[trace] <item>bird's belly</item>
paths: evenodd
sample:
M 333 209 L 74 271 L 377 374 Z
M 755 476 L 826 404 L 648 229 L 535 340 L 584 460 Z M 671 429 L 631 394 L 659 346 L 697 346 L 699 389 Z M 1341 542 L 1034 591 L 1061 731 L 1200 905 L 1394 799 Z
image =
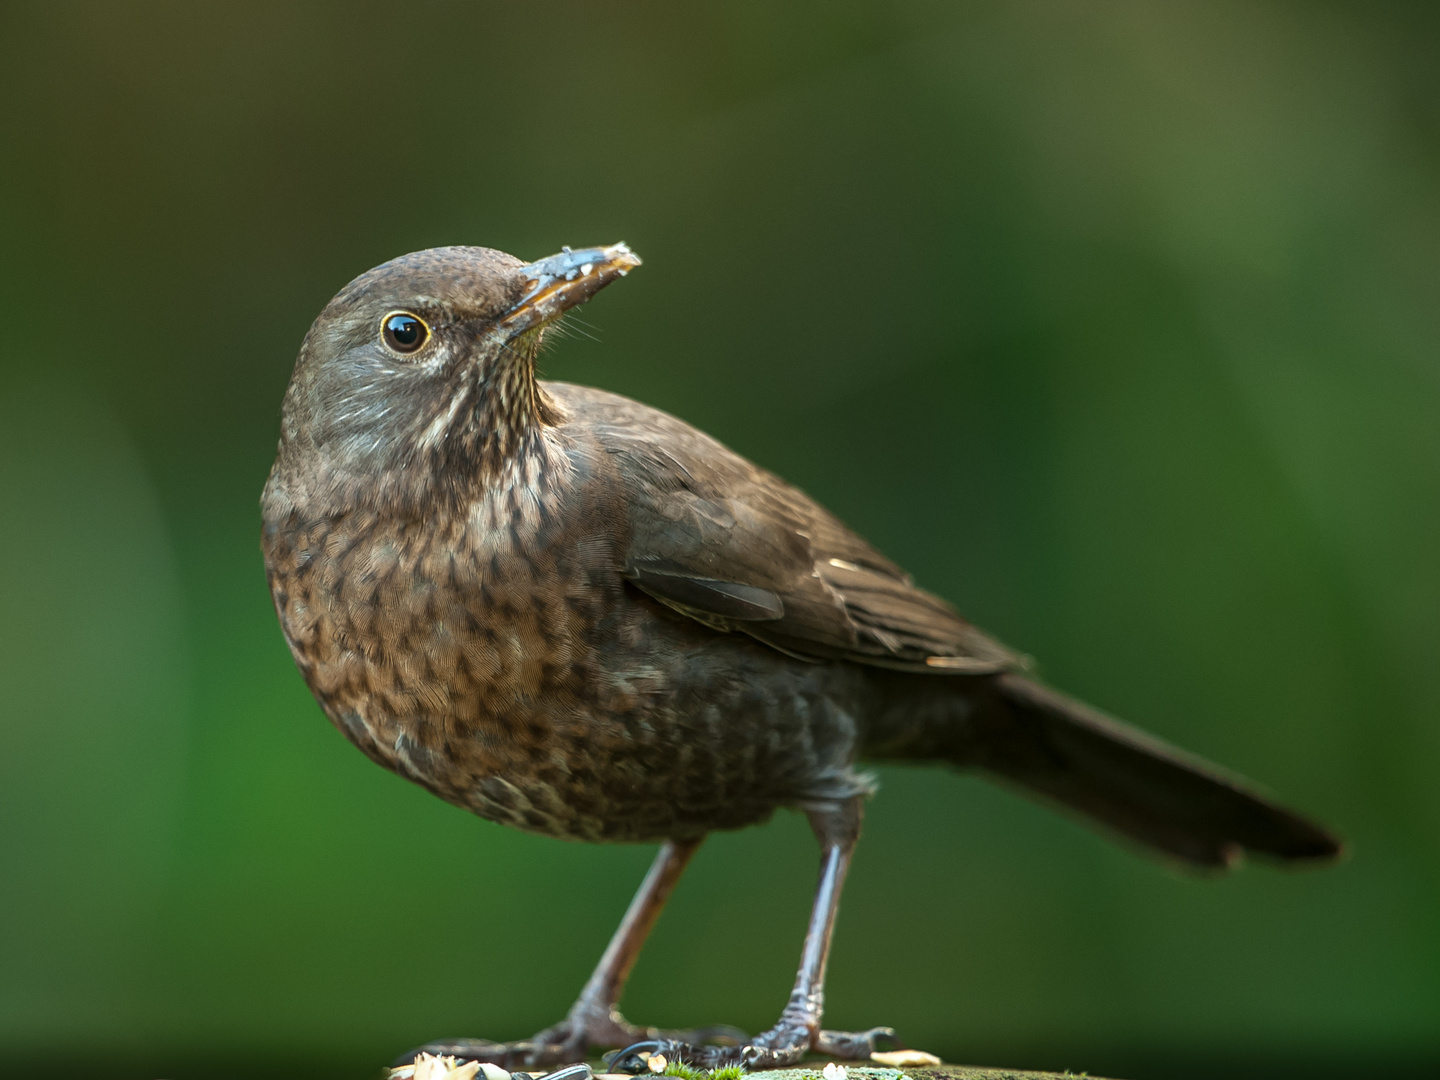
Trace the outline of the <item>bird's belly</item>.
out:
M 742 636 L 718 634 L 622 590 L 608 595 L 560 567 L 538 567 L 526 560 L 471 558 L 461 565 L 483 567 L 485 573 L 455 583 L 454 559 L 378 575 L 370 587 L 350 568 L 274 581 L 277 609 L 300 668 L 333 723 L 370 758 L 451 802 L 492 820 L 548 835 L 596 841 L 646 841 L 740 827 L 763 819 L 780 805 L 853 792 L 859 783 L 849 769 L 856 739 L 842 666 L 800 664 Z
M 450 802 L 502 824 L 552 836 L 592 841 L 641 842 L 742 827 L 765 819 L 779 806 L 847 797 L 866 786 L 851 770 L 857 733 L 839 686 L 821 668 L 797 664 L 745 639 L 710 638 L 698 654 L 658 647 L 653 637 L 642 651 L 593 650 L 569 669 L 547 668 L 527 690 L 452 678 L 430 687 L 422 682 L 412 691 L 327 701 L 327 711 L 336 725 L 371 757 Z

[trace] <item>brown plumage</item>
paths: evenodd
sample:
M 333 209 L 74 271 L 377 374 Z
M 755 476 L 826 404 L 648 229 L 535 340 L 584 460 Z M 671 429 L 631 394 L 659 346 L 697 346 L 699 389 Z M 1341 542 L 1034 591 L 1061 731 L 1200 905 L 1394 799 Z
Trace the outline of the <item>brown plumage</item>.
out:
M 534 359 L 545 325 L 639 263 L 620 246 L 565 253 L 530 265 L 486 248 L 443 248 L 399 258 L 356 279 L 322 312 L 303 344 L 285 404 L 280 451 L 264 495 L 264 552 L 276 609 L 298 666 L 331 721 L 368 756 L 456 805 L 517 828 L 584 841 L 664 842 L 659 859 L 604 959 L 567 1020 L 524 1044 L 444 1043 L 433 1048 L 497 1061 L 549 1063 L 634 1039 L 705 1064 L 791 1062 L 808 1049 L 863 1057 L 886 1032 L 838 1033 L 819 1030 L 825 955 L 841 884 L 871 781 L 856 767 L 862 759 L 937 760 L 978 768 L 1082 814 L 1129 839 L 1200 866 L 1226 866 L 1244 849 L 1282 859 L 1327 859 L 1339 850 L 1332 836 L 1216 770 L 1065 698 L 1028 677 L 1023 659 L 969 624 L 807 496 L 676 418 L 614 394 L 535 378 Z M 808 813 L 827 856 L 797 987 L 778 1025 L 754 1039 L 718 1030 L 663 1034 L 626 1024 L 614 1005 L 639 945 L 688 857 L 707 832 L 759 823 L 781 806 Z

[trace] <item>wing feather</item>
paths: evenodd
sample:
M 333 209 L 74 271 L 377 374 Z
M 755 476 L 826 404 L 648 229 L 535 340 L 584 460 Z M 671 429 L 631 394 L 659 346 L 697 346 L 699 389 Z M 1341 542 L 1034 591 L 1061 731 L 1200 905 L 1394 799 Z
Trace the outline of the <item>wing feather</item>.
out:
M 905 573 L 808 496 L 676 418 L 617 395 L 567 384 L 545 383 L 577 433 L 609 460 L 628 514 L 623 573 L 634 586 L 659 601 L 718 630 L 744 632 L 787 653 L 809 659 L 836 659 L 929 672 L 970 674 L 1024 668 L 1024 659 L 969 624 L 941 599 L 916 587 Z

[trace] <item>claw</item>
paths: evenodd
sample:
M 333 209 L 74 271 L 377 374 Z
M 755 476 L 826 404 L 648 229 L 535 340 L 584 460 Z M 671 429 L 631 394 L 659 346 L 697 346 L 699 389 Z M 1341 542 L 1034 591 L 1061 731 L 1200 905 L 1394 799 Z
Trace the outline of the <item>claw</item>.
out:
M 634 1075 L 649 1073 L 648 1060 L 656 1054 L 664 1054 L 668 1057 L 674 1048 L 669 1040 L 643 1040 L 622 1049 L 606 1053 L 602 1059 L 612 1071 Z
M 729 1047 L 739 1047 L 748 1043 L 751 1039 L 745 1031 L 731 1025 L 716 1024 L 684 1032 L 683 1041 L 694 1044 L 711 1044 Z
M 902 1046 L 893 1027 L 877 1027 L 864 1032 L 821 1031 L 816 1038 L 814 1048 L 816 1052 L 836 1059 L 858 1061 L 868 1060 L 871 1054 L 880 1048 L 879 1044 L 883 1041 L 895 1048 Z

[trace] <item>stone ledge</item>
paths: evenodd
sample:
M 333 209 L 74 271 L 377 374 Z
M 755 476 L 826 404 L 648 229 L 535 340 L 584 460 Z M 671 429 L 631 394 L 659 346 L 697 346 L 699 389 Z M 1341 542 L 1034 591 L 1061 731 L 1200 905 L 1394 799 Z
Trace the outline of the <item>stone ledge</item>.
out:
M 1078 1076 L 1091 1080 L 1105 1080 L 1086 1073 L 1059 1073 L 943 1064 L 931 1064 L 901 1068 L 854 1064 L 837 1067 L 839 1063 L 815 1061 L 797 1067 L 744 1073 L 742 1080 L 1075 1080 Z M 454 1057 L 435 1057 L 421 1053 L 413 1065 L 396 1066 L 387 1071 L 386 1080 L 511 1080 L 514 1076 L 522 1080 L 603 1080 L 708 1080 L 709 1074 L 696 1070 L 632 1076 L 625 1074 L 600 1072 L 601 1065 L 578 1063 L 546 1074 L 510 1073 L 492 1064 L 458 1063 Z

